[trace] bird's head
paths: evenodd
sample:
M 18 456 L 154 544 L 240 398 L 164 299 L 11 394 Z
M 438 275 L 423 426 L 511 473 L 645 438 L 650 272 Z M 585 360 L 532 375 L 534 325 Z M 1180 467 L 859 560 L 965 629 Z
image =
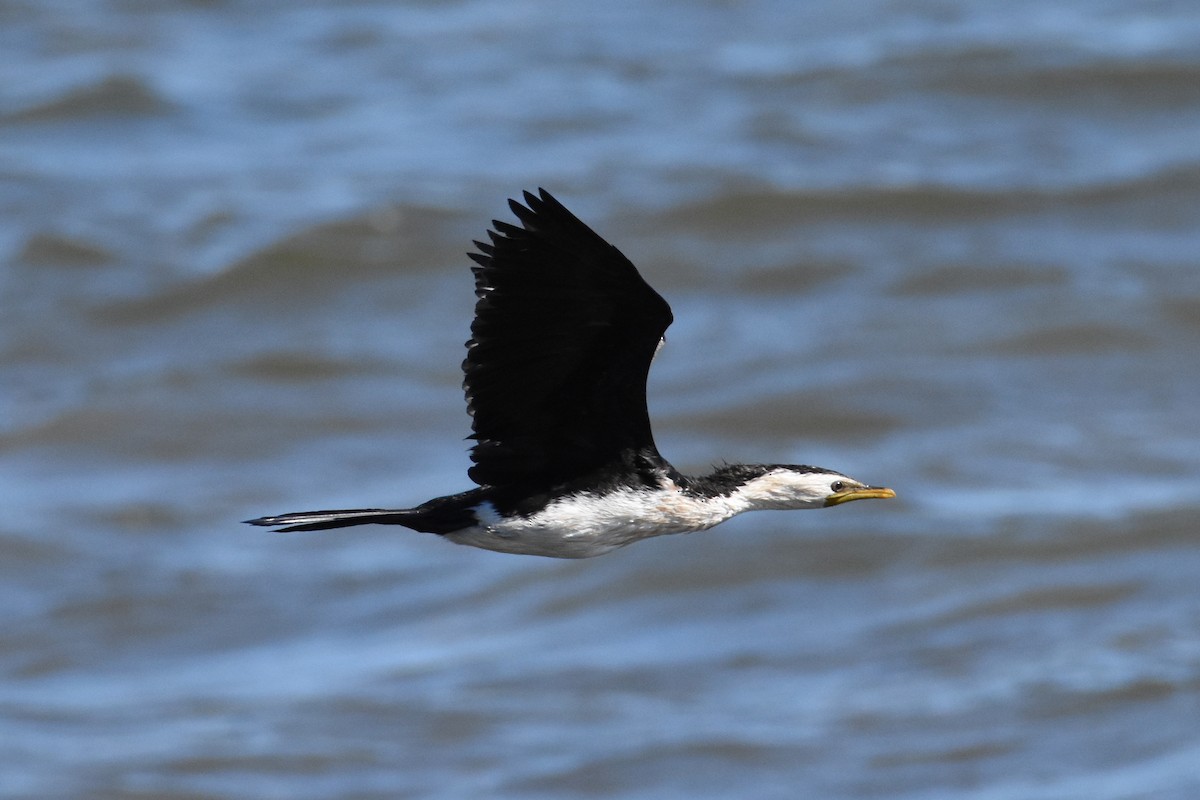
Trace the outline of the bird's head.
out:
M 750 478 L 738 489 L 738 494 L 755 508 L 785 510 L 826 507 L 863 499 L 885 499 L 895 497 L 895 492 L 889 488 L 870 486 L 837 472 L 803 465 L 763 465 L 760 474 Z

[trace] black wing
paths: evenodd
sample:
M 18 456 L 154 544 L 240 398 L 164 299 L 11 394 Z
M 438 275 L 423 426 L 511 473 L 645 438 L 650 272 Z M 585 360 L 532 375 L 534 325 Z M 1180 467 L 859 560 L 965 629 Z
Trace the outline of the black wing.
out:
M 473 254 L 477 301 L 464 367 L 464 387 L 474 426 L 471 477 L 479 485 L 548 488 L 642 455 L 659 462 L 648 418 L 645 387 L 650 363 L 673 316 L 666 301 L 643 280 L 632 263 L 541 188 L 538 196 L 524 192 L 525 207 L 511 199 L 508 204 L 524 228 L 494 220 L 489 244 L 474 242 L 481 252 Z

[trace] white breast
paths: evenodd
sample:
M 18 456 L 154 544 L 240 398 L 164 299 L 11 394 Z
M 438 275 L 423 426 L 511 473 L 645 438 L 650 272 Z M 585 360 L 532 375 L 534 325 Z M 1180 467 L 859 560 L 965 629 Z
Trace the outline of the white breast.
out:
M 478 526 L 447 534 L 446 538 L 458 543 L 502 552 L 568 558 L 582 558 L 600 555 L 635 541 L 653 536 L 702 530 L 714 526 L 746 508 L 733 497 L 698 499 L 682 494 L 674 484 L 658 489 L 623 489 L 605 495 L 579 494 L 558 499 L 529 517 L 504 518 L 488 503 L 477 509 Z

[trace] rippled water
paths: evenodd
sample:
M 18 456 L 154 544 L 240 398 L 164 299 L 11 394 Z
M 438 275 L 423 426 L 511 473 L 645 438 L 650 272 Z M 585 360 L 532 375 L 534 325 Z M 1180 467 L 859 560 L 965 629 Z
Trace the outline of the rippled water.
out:
M 0 795 L 16 798 L 473 797 L 1196 798 L 1200 787 L 1200 9 L 1190 2 L 1101 2 L 611 3 L 118 3 L 0 2 L 0 503 Z M 900 499 L 811 513 L 747 515 L 708 533 L 654 540 L 584 563 L 501 556 L 386 527 L 284 537 L 240 525 L 249 516 L 314 507 L 408 504 L 468 487 L 459 368 L 473 300 L 464 251 L 519 190 L 544 185 L 624 250 L 672 303 L 677 319 L 650 381 L 659 448 L 683 470 L 725 460 L 813 462 L 896 488 Z

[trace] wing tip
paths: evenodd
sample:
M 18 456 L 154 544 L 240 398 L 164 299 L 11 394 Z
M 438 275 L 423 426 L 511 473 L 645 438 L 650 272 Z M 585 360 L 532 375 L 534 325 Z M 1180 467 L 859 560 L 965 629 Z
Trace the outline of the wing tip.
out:
M 550 212 L 567 215 L 573 217 L 557 199 L 544 187 L 538 186 L 535 193 L 529 190 L 523 190 L 520 197 L 524 204 L 519 200 L 511 197 L 508 201 L 509 208 L 527 229 L 531 229 L 539 217 L 545 217 Z

